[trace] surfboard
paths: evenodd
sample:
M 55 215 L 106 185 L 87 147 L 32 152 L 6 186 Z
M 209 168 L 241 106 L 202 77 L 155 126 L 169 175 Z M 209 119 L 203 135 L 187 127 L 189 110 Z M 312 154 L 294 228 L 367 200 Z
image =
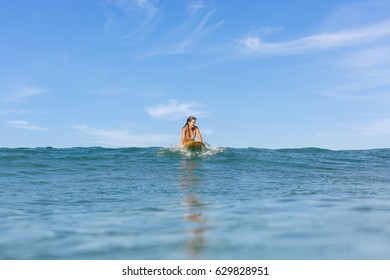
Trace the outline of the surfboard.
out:
M 203 142 L 199 141 L 191 141 L 187 143 L 184 145 L 184 149 L 185 148 L 191 151 L 200 151 L 205 148 L 205 144 Z

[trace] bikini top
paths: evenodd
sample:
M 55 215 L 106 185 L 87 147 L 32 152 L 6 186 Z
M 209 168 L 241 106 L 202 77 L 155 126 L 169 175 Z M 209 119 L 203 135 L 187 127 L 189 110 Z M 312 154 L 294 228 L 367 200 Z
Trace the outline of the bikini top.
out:
M 188 126 L 187 125 L 186 132 L 186 138 L 193 139 L 195 139 L 196 135 L 196 130 L 194 130 L 198 127 L 194 127 L 194 128 L 191 134 L 192 134 L 192 136 L 191 138 L 190 131 L 190 130 Z

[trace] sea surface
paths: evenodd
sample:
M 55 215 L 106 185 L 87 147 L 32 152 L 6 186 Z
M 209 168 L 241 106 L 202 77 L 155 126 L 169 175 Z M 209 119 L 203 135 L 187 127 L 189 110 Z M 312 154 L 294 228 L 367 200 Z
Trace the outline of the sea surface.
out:
M 42 148 L 0 149 L 0 259 L 288 259 L 306 260 L 313 259 L 390 259 L 390 149 L 333 151 L 315 148 L 273 150 L 249 148 L 245 149 L 209 147 L 201 152 L 193 153 L 177 148 L 127 148 L 113 149 L 95 147 L 66 149 Z

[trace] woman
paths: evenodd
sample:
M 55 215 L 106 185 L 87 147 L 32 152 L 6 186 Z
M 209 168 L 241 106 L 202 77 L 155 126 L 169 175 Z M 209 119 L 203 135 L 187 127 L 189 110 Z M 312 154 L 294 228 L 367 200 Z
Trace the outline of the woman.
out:
M 196 136 L 199 140 L 200 141 L 202 141 L 202 137 L 198 127 L 196 125 L 196 118 L 192 116 L 190 116 L 187 120 L 186 124 L 183 126 L 182 130 L 181 145 L 183 146 L 187 143 L 195 140 Z

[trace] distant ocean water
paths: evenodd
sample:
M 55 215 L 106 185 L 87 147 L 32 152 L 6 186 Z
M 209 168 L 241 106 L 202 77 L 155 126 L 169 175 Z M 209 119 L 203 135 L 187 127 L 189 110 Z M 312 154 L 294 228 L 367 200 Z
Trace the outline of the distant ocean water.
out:
M 200 153 L 192 153 L 176 148 L 131 148 L 111 149 L 95 147 L 62 149 L 46 148 L 0 149 L 0 259 L 390 259 L 390 149 L 350 151 L 333 151 L 314 148 L 270 150 L 262 149 L 208 148 Z

